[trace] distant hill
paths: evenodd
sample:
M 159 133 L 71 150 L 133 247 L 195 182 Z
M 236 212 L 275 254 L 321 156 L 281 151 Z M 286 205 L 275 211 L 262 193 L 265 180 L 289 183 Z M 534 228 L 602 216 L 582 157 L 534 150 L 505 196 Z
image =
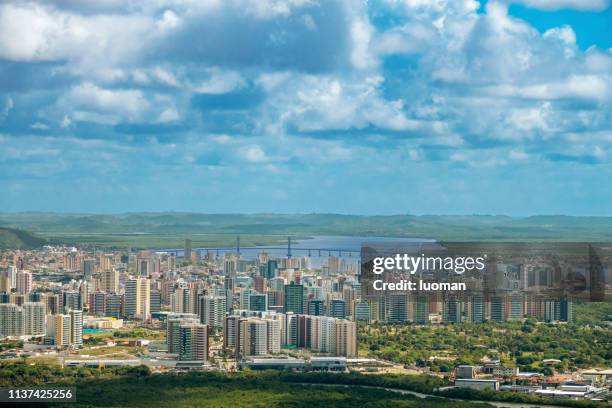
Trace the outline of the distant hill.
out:
M 26 231 L 10 228 L 0 228 L 0 249 L 30 249 L 40 247 L 46 243 L 46 241 Z
M 405 215 L 373 216 L 330 214 L 211 214 L 167 212 L 163 213 L 129 213 L 112 215 L 43 213 L 0 213 L 0 225 L 34 232 L 43 236 L 95 234 L 134 234 L 138 233 L 155 235 L 168 234 L 182 235 L 191 234 L 245 234 L 314 235 L 368 235 L 418 237 L 448 240 L 551 240 L 574 241 L 612 241 L 612 217 L 545 216 L 513 217 L 498 215 Z

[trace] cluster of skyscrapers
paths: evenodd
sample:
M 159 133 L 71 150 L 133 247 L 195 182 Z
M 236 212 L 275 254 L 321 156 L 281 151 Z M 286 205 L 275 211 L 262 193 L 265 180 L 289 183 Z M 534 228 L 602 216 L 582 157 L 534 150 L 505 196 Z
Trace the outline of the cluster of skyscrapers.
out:
M 497 264 L 490 266 L 494 273 L 484 280 L 469 282 L 472 290 L 460 293 L 416 292 L 364 293 L 359 263 L 330 255 L 326 261 L 314 268 L 310 257 L 273 257 L 262 251 L 252 259 L 243 259 L 240 252 L 211 253 L 194 250 L 188 239 L 183 253 L 146 251 L 103 253 L 66 248 L 48 247 L 41 251 L 16 252 L 0 256 L 0 337 L 28 337 L 60 347 L 77 347 L 81 345 L 84 315 L 128 320 L 140 324 L 148 325 L 158 320 L 165 322 L 168 351 L 183 361 L 207 361 L 212 336 L 221 337 L 223 355 L 241 359 L 253 356 L 277 355 L 287 349 L 302 349 L 333 356 L 355 357 L 358 353 L 357 326 L 358 322 L 411 322 L 415 324 L 502 321 L 531 317 L 547 321 L 571 321 L 575 318 L 572 298 L 543 296 L 523 289 L 547 283 L 551 274 L 523 265 Z M 473 279 L 466 274 L 463 279 Z
M 251 356 L 278 355 L 284 348 L 309 350 L 315 353 L 351 357 L 357 356 L 357 327 L 355 321 L 355 308 L 359 303 L 359 284 L 356 279 L 356 263 L 350 266 L 343 260 L 330 256 L 323 275 L 314 271 L 309 257 L 276 259 L 263 252 L 255 259 L 246 260 L 236 253 L 200 255 L 187 240 L 183 258 L 175 254 L 144 251 L 133 253 L 93 253 L 72 248 L 55 248 L 14 254 L 0 274 L 0 334 L 4 337 L 24 337 L 60 347 L 79 347 L 82 343 L 82 328 L 85 316 L 123 319 L 147 326 L 159 319 L 165 322 L 168 351 L 182 361 L 206 361 L 209 357 L 211 335 L 223 337 L 223 353 L 240 359 Z

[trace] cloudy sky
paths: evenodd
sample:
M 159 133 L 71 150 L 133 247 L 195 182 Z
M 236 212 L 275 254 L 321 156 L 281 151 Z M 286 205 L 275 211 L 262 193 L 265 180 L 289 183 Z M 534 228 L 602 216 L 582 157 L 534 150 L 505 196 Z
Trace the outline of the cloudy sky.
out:
M 612 10 L 608 0 L 379 0 L 375 1 L 287 0 L 62 0 L 33 2 L 4 0 L 0 2 L 0 211 L 122 212 L 127 211 L 266 212 L 327 212 L 373 214 L 533 214 L 612 215 Z

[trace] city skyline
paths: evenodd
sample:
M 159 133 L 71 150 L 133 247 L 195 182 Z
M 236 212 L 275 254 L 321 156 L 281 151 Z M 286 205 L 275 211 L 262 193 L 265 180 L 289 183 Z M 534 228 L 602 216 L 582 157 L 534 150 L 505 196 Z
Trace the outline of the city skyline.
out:
M 0 401 L 84 406 L 347 407 L 366 406 L 495 408 L 501 405 L 597 408 L 612 400 L 612 171 L 612 0 L 0 0 Z
M 39 0 L 30 2 L 6 1 L 0 6 L 0 190 L 0 212 L 39 211 L 82 213 L 113 213 L 136 212 L 401 214 L 612 215 L 610 174 L 612 149 L 612 9 L 608 0 L 380 1 L 361 2 L 263 1 L 108 1 Z

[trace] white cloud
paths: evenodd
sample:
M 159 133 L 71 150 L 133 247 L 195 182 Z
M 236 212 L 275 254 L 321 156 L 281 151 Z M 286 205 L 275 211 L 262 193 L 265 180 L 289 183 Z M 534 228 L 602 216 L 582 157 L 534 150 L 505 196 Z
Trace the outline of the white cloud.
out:
M 430 25 L 420 23 L 416 22 L 400 27 L 388 30 L 378 35 L 374 40 L 373 48 L 376 54 L 382 56 L 396 54 L 422 52 L 435 40 L 436 34 L 434 28 Z
M 378 27 L 363 3 L 327 3 L 310 1 L 174 0 L 117 2 L 100 0 L 88 7 L 69 0 L 53 2 L 54 6 L 12 1 L 0 5 L 0 58 L 22 62 L 56 61 L 49 77 L 60 89 L 55 105 L 41 107 L 35 120 L 28 122 L 67 127 L 76 132 L 83 121 L 112 125 L 123 123 L 171 123 L 182 119 L 212 145 L 241 145 L 238 156 L 251 163 L 276 161 L 277 144 L 312 132 L 312 138 L 300 139 L 314 144 L 315 137 L 334 137 L 340 141 L 329 149 L 329 157 L 352 161 L 355 144 L 404 144 L 409 158 L 427 159 L 427 151 L 420 146 L 452 146 L 460 150 L 452 160 L 477 160 L 465 151 L 496 138 L 508 143 L 539 142 L 588 129 L 594 134 L 609 129 L 609 104 L 612 93 L 612 53 L 593 47 L 584 53 L 576 44 L 576 34 L 570 26 L 553 27 L 544 33 L 508 13 L 509 0 L 489 0 L 484 14 L 475 0 L 387 0 L 381 12 L 394 11 L 389 26 Z M 261 92 L 261 100 L 240 112 L 204 112 L 205 120 L 190 99 L 197 93 L 215 95 L 249 90 Z M 576 2 L 524 0 L 531 8 L 598 7 L 597 1 L 587 0 L 580 6 Z M 407 66 L 383 66 L 386 56 L 411 53 Z M 521 146 L 514 146 L 489 163 L 520 158 Z M 219 35 L 218 27 L 234 22 L 232 35 Z M 321 37 L 335 40 L 320 49 L 307 46 L 321 44 Z M 333 16 L 331 29 L 321 15 Z M 191 162 L 198 161 L 194 153 L 188 151 Z M 341 4 L 329 14 L 328 5 Z M 244 136 L 261 138 L 255 143 Z
M 317 25 L 313 18 L 310 14 L 305 14 L 302 20 L 304 25 L 307 29 L 311 31 L 315 31 L 317 29 Z
M 31 129 L 40 130 L 45 130 L 49 129 L 49 126 L 47 124 L 39 122 L 36 122 L 31 125 L 30 126 Z
M 608 75 L 612 70 L 612 51 L 610 48 L 607 52 L 603 52 L 592 46 L 586 53 L 585 60 L 585 65 L 588 72 L 592 73 Z
M 528 159 L 530 156 L 522 150 L 518 149 L 514 150 L 511 150 L 508 155 L 508 157 L 512 160 L 514 160 L 519 161 Z
M 529 7 L 546 10 L 572 9 L 579 10 L 587 10 L 600 11 L 609 7 L 609 0 L 507 0 L 510 2 L 523 4 Z
M 208 78 L 200 82 L 194 83 L 191 87 L 195 93 L 212 94 L 221 94 L 231 92 L 246 86 L 246 81 L 239 72 L 231 71 L 226 71 L 214 68 L 207 71 Z
M 227 144 L 232 142 L 232 137 L 228 135 L 215 135 L 210 138 L 216 143 L 221 144 Z
M 60 127 L 63 128 L 68 128 L 72 123 L 72 122 L 68 115 L 64 115 L 60 123 Z
M 135 55 L 152 30 L 150 20 L 137 15 L 109 15 L 84 16 L 51 9 L 35 3 L 6 3 L 0 6 L 0 58 L 16 61 L 51 61 L 67 59 L 73 59 L 81 61 L 95 60 L 95 64 L 102 65 L 121 58 L 124 62 Z
M 118 113 L 126 112 L 129 114 L 133 114 L 144 111 L 150 106 L 142 91 L 133 89 L 119 90 L 104 89 L 90 83 L 85 83 L 80 85 L 73 87 L 67 95 L 67 100 L 76 106 L 82 108 L 103 111 L 101 112 Z
M 550 130 L 551 103 L 545 102 L 541 106 L 533 108 L 517 108 L 508 113 L 507 123 L 514 132 L 518 134 L 515 137 L 527 137 L 531 136 L 530 132 L 537 131 L 545 132 Z
M 161 18 L 157 23 L 158 28 L 162 31 L 172 30 L 178 27 L 180 23 L 180 18 L 173 11 L 168 9 L 164 11 Z
M 171 72 L 159 67 L 154 68 L 152 73 L 156 80 L 160 83 L 171 86 L 179 86 L 178 82 L 175 76 Z
M 593 75 L 574 75 L 562 81 L 551 82 L 534 85 L 517 86 L 511 85 L 500 85 L 484 88 L 489 92 L 494 95 L 505 97 L 516 97 L 539 100 L 548 100 L 571 99 L 601 101 L 611 100 L 612 94 L 612 84 L 610 78 L 600 77 Z
M 69 126 L 72 121 L 83 122 L 90 122 L 113 125 L 124 122 L 163 123 L 177 120 L 181 117 L 174 104 L 173 98 L 162 94 L 146 94 L 140 89 L 115 89 L 103 88 L 91 83 L 84 83 L 73 87 L 64 95 L 58 99 L 54 111 L 64 116 L 62 127 Z
M 250 14 L 258 18 L 265 19 L 280 17 L 289 17 L 295 9 L 298 9 L 312 5 L 314 2 L 311 0 L 260 0 L 256 1 L 242 0 L 232 0 L 233 6 L 245 10 L 247 14 Z
M 567 25 L 561 27 L 557 27 L 547 30 L 543 35 L 544 38 L 557 38 L 562 41 L 566 44 L 571 45 L 576 45 L 576 37 L 575 33 L 571 27 Z
M 261 147 L 257 145 L 253 145 L 248 147 L 243 150 L 242 155 L 245 160 L 252 163 L 263 163 L 268 161 L 265 151 Z
M 384 79 L 380 75 L 359 76 L 350 80 L 343 80 L 333 77 L 302 75 L 284 76 L 274 79 L 274 88 L 279 90 L 270 95 L 265 107 L 274 109 L 285 123 L 303 132 L 312 132 L 330 130 L 339 131 L 371 127 L 395 131 L 429 131 L 432 135 L 437 133 L 435 122 L 415 120 L 406 115 L 404 104 L 401 100 L 388 101 L 380 94 Z
M 0 111 L 0 119 L 2 119 L 6 118 L 11 110 L 14 106 L 14 104 L 13 100 L 10 96 L 6 96 L 4 102 L 2 109 Z
M 79 0 L 49 0 L 47 2 L 61 8 L 73 9 L 78 11 L 101 12 L 117 11 L 118 10 L 130 8 L 136 6 L 138 2 L 137 0 L 89 0 L 85 1 Z
M 172 108 L 168 108 L 164 110 L 163 110 L 159 116 L 157 120 L 158 123 L 165 123 L 172 122 L 176 121 L 180 119 L 180 116 L 176 109 Z
M 358 69 L 366 69 L 375 67 L 377 63 L 375 56 L 371 53 L 370 46 L 370 42 L 374 32 L 374 29 L 367 19 L 356 19 L 351 25 L 350 29 L 352 42 L 353 42 L 351 56 L 351 61 L 354 67 Z

